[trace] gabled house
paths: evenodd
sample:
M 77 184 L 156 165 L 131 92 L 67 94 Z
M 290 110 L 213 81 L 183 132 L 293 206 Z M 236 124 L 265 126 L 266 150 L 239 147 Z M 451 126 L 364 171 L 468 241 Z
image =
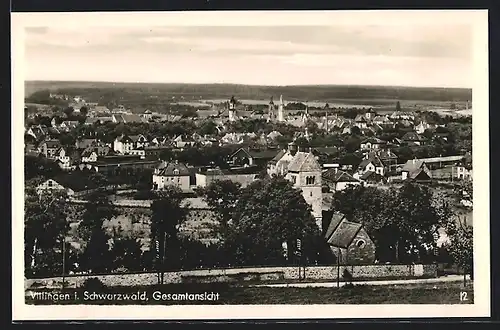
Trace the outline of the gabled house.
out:
M 363 150 L 378 150 L 382 148 L 386 143 L 386 141 L 379 139 L 375 137 L 371 137 L 371 138 L 366 139 L 361 142 L 360 147 Z
M 382 176 L 384 176 L 385 172 L 385 168 L 384 165 L 380 159 L 376 154 L 368 154 L 361 162 L 358 166 L 357 172 L 354 176 L 355 178 L 359 178 L 364 174 L 368 172 L 373 172 L 378 174 Z
M 31 136 L 37 141 L 39 141 L 43 139 L 49 134 L 48 127 L 44 125 L 33 125 L 27 130 L 26 134 Z
M 156 136 L 151 139 L 151 144 L 158 146 L 163 145 L 165 145 L 169 144 L 169 141 L 168 137 L 164 136 Z
M 78 127 L 79 123 L 78 121 L 62 121 L 58 128 L 60 128 L 66 131 L 73 129 L 77 127 Z
M 381 160 L 385 168 L 385 172 L 390 172 L 394 171 L 396 166 L 398 162 L 398 157 L 389 149 L 382 149 L 384 150 L 379 150 L 377 153 L 378 158 Z
M 330 168 L 323 171 L 322 174 L 322 181 L 329 187 L 330 191 L 334 192 L 341 191 L 345 189 L 350 186 L 362 185 L 361 181 L 355 178 L 348 173 L 340 170 L 337 168 Z
M 121 135 L 115 139 L 113 145 L 113 149 L 114 151 L 124 155 L 129 154 L 131 150 L 135 149 L 135 144 L 133 139 L 130 136 L 126 135 Z
M 111 151 L 111 148 L 107 146 L 90 146 L 84 150 L 81 155 L 81 162 L 86 163 L 90 163 L 95 162 L 101 157 L 110 155 Z
M 190 172 L 188 168 L 184 164 L 175 162 L 163 162 L 154 169 L 152 181 L 153 183 L 153 190 L 162 190 L 169 186 L 175 186 L 185 191 L 189 190 L 190 186 Z
M 246 148 L 240 148 L 229 157 L 231 163 L 237 166 L 244 166 L 265 165 L 275 157 L 276 157 L 279 151 L 266 149 L 262 150 Z
M 362 225 L 363 224 L 348 221 L 343 214 L 331 211 L 323 211 L 323 234 L 333 253 L 338 260 L 338 264 L 347 265 L 354 265 L 373 264 L 375 261 L 376 246 Z
M 69 197 L 76 197 L 82 195 L 86 193 L 94 190 L 99 187 L 90 179 L 88 175 L 80 171 L 74 171 L 72 172 L 66 173 L 59 175 L 40 184 L 36 189 L 37 193 L 41 194 L 53 191 L 57 191 L 61 192 L 65 191 Z
M 425 121 L 420 121 L 420 123 L 414 127 L 415 132 L 418 134 L 422 134 L 428 129 L 434 128 L 433 127 L 433 126 L 429 124 Z
M 134 144 L 135 149 L 142 148 L 150 145 L 147 137 L 142 134 L 138 134 L 140 135 L 131 135 L 129 136 L 131 140 L 135 143 Z
M 408 160 L 403 167 L 401 173 L 401 180 L 427 181 L 431 180 L 432 176 L 430 171 L 425 162 L 421 160 L 414 159 L 412 160 Z
M 57 153 L 60 148 L 61 148 L 61 144 L 59 140 L 47 140 L 42 142 L 39 146 L 39 150 L 45 157 L 53 159 L 57 158 Z
M 407 144 L 412 145 L 420 145 L 424 144 L 425 140 L 426 139 L 415 132 L 408 132 L 402 137 L 402 141 Z
M 355 119 L 355 125 L 361 129 L 366 128 L 368 125 L 368 121 L 363 114 L 358 114 Z

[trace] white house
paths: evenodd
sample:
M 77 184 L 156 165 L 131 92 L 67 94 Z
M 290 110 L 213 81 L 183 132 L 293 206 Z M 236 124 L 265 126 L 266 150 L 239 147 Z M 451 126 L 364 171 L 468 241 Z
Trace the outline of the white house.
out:
M 118 153 L 123 154 L 129 154 L 131 150 L 135 149 L 135 144 L 133 140 L 130 136 L 125 135 L 121 135 L 121 136 L 116 138 L 114 141 L 113 146 L 113 150 Z
M 189 190 L 190 186 L 190 174 L 188 168 L 184 164 L 175 162 L 168 163 L 163 161 L 153 172 L 153 190 L 162 190 L 171 185 L 178 187 L 184 191 Z

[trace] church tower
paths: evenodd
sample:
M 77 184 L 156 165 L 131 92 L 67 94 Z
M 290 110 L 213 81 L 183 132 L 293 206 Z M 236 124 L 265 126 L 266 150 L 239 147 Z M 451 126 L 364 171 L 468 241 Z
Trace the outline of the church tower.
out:
M 268 107 L 268 122 L 270 121 L 274 121 L 275 119 L 275 106 L 273 101 L 273 97 L 271 95 L 270 101 Z
M 284 107 L 282 95 L 280 95 L 280 101 L 278 111 L 278 122 L 283 122 L 285 121 L 284 116 Z
M 308 103 L 306 100 L 305 105 L 305 112 L 302 118 L 303 123 L 306 123 L 309 119 L 309 114 Z
M 228 105 L 229 121 L 234 122 L 232 121 L 236 121 L 236 101 L 234 97 L 233 95 L 229 101 Z
M 304 152 L 298 151 L 288 165 L 288 171 L 286 177 L 289 180 L 293 183 L 294 187 L 301 189 L 305 201 L 311 206 L 313 215 L 320 230 L 322 229 L 322 210 L 323 206 L 322 185 L 322 172 L 321 167 L 314 155 L 310 152 Z

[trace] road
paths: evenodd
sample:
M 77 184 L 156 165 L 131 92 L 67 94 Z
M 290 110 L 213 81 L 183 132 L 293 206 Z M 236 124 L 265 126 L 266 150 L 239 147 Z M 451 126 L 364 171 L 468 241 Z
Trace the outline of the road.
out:
M 359 285 L 396 285 L 419 284 L 446 283 L 449 282 L 458 282 L 463 281 L 463 275 L 450 275 L 436 278 L 422 279 L 398 280 L 391 280 L 369 281 L 356 281 L 352 284 Z M 294 287 L 298 288 L 311 287 L 337 287 L 337 282 L 318 282 L 316 283 L 298 283 L 276 284 L 272 284 L 252 285 L 255 287 Z M 346 285 L 346 282 L 339 282 L 340 286 Z

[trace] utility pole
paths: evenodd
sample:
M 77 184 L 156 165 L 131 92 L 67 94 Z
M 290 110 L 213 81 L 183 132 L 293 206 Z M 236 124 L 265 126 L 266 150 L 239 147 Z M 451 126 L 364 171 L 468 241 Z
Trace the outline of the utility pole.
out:
M 340 247 L 337 247 L 337 288 L 341 287 L 340 286 Z

